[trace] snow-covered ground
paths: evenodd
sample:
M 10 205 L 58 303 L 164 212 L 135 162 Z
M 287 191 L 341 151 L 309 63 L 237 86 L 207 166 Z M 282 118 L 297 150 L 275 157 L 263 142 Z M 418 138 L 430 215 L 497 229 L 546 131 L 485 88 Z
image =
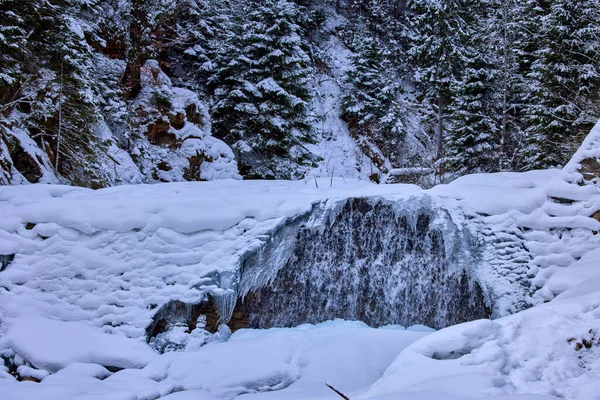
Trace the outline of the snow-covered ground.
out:
M 82 341 L 71 336 L 73 347 L 66 339 L 58 337 L 54 347 L 38 348 L 33 360 L 56 358 L 65 360 L 70 357 L 71 364 L 57 373 L 45 377 L 40 384 L 25 381 L 20 383 L 10 378 L 0 380 L 0 391 L 5 399 L 30 399 L 61 400 L 74 398 L 81 399 L 191 399 L 202 400 L 243 398 L 248 399 L 277 399 L 332 398 L 333 393 L 325 384 L 353 391 L 373 383 L 403 348 L 428 334 L 426 330 L 416 327 L 408 330 L 394 326 L 376 329 L 354 322 L 335 321 L 314 325 L 305 325 L 290 329 L 244 330 L 234 333 L 227 342 L 209 343 L 199 351 L 168 353 L 150 358 L 138 348 L 137 342 L 130 348 L 124 343 L 115 342 L 114 335 L 93 336 L 97 348 L 106 346 L 107 352 L 120 352 L 123 358 L 130 357 L 147 365 L 144 369 L 125 369 L 113 374 L 99 365 L 90 362 L 91 343 L 84 347 L 76 346 Z M 37 328 L 57 323 L 37 321 Z M 64 325 L 64 332 L 69 335 L 68 331 L 77 327 Z M 111 362 L 97 353 L 96 363 L 100 360 Z M 21 343 L 25 342 L 32 336 L 24 335 Z M 73 331 L 80 336 L 84 327 Z M 34 334 L 39 338 L 43 333 Z
M 309 179 L 297 182 L 223 181 L 197 183 L 124 186 L 95 191 L 65 186 L 41 185 L 0 187 L 0 350 L 21 377 L 41 378 L 41 383 L 19 382 L 5 368 L 0 370 L 0 393 L 2 399 L 159 399 L 213 399 L 254 398 L 293 399 L 340 398 L 324 385 L 327 381 L 353 399 L 550 399 L 600 399 L 600 224 L 592 215 L 600 209 L 600 190 L 592 183 L 584 185 L 578 171 L 585 158 L 597 157 L 598 126 L 564 170 L 474 175 L 426 191 L 411 185 L 378 185 L 343 179 Z M 197 303 L 209 294 L 217 298 L 223 316 L 230 313 L 237 295 L 240 264 L 245 255 L 264 246 L 273 232 L 291 218 L 311 212 L 316 204 L 335 213 L 346 199 L 359 196 L 413 208 L 425 202 L 448 212 L 454 223 L 482 240 L 482 262 L 470 268 L 494 307 L 495 320 L 472 321 L 433 333 L 399 329 L 372 329 L 358 323 L 339 321 L 287 329 L 241 330 L 229 337 L 225 328 L 204 347 L 157 355 L 145 343 L 144 334 L 158 306 L 173 300 Z

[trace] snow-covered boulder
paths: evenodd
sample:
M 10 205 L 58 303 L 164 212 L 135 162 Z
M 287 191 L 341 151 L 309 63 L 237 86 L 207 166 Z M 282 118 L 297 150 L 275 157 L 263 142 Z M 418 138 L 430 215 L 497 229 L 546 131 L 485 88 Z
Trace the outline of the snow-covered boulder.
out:
M 211 136 L 210 120 L 206 108 L 195 93 L 187 89 L 173 86 L 170 79 L 161 69 L 157 60 L 148 60 L 141 68 L 141 90 L 134 102 L 136 123 L 139 127 L 139 133 L 132 137 L 133 145 L 130 153 L 138 165 L 147 182 L 193 181 L 223 179 L 240 179 L 233 151 L 224 142 Z
M 139 368 L 143 367 L 152 361 L 157 355 L 144 343 L 118 335 L 110 335 L 96 330 L 81 322 L 65 322 L 37 317 L 15 319 L 11 321 L 7 332 L 0 340 L 3 344 L 14 351 L 15 356 L 36 368 L 50 372 L 56 372 L 74 363 L 95 363 L 106 367 L 119 368 Z

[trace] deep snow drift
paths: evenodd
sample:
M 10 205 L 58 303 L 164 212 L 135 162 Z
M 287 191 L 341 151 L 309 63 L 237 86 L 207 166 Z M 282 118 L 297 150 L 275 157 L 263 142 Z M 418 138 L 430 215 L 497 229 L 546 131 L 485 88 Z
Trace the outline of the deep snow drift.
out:
M 171 398 L 337 398 L 323 383 L 327 380 L 354 398 L 517 398 L 520 393 L 579 399 L 599 399 L 600 261 L 600 224 L 595 218 L 600 207 L 600 193 L 589 173 L 591 158 L 597 158 L 598 126 L 564 170 L 473 175 L 426 191 L 411 185 L 377 185 L 343 179 L 290 182 L 227 181 L 110 188 L 96 191 L 62 186 L 0 187 L 0 351 L 19 376 L 42 379 L 42 383 L 18 382 L 5 370 L 0 371 L 0 390 L 11 398 L 101 398 L 152 399 L 167 395 Z M 443 329 L 419 340 L 423 335 L 396 329 L 375 329 L 344 322 L 269 331 L 240 330 L 229 337 L 226 327 L 213 337 L 198 329 L 188 336 L 180 326 L 168 333 L 187 350 L 157 355 L 144 343 L 147 328 L 162 305 L 174 300 L 193 305 L 212 297 L 223 323 L 232 315 L 237 296 L 277 285 L 277 277 L 297 265 L 298 233 L 294 226 L 318 237 L 349 216 L 344 210 L 353 198 L 373 207 L 389 207 L 388 219 L 411 215 L 412 211 L 427 210 L 444 241 L 442 255 L 460 254 L 463 261 L 439 266 L 441 273 L 455 267 L 478 284 L 495 321 L 480 320 Z M 261 261 L 249 276 L 249 259 Z M 351 239 L 368 241 L 374 231 Z

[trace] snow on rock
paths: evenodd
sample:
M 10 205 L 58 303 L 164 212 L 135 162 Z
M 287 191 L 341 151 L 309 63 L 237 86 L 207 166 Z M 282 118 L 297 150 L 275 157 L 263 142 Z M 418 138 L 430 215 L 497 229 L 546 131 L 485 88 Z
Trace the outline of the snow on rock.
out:
M 6 176 L 6 184 L 21 184 L 29 182 L 34 183 L 59 183 L 59 180 L 54 173 L 51 162 L 46 153 L 41 149 L 37 145 L 29 136 L 26 131 L 16 127 L 7 130 L 0 139 L 0 162 L 5 163 L 0 166 L 3 171 L 2 174 Z M 14 162 L 19 161 L 21 171 L 17 171 Z M 11 156 L 16 160 L 11 160 Z
M 8 331 L 1 339 L 3 345 L 9 347 L 20 357 L 28 362 L 36 368 L 51 372 L 56 372 L 76 362 L 87 363 L 94 363 L 109 367 L 124 368 L 139 368 L 143 367 L 152 361 L 157 355 L 145 343 L 118 335 L 109 335 L 80 322 L 65 322 L 35 317 L 23 317 L 11 321 Z
M 141 78 L 142 88 L 134 103 L 141 132 L 133 138 L 133 147 L 130 151 L 132 158 L 137 161 L 145 182 L 158 182 L 191 181 L 225 179 L 240 179 L 234 154 L 230 147 L 220 140 L 211 136 L 211 126 L 207 109 L 195 93 L 185 88 L 173 87 L 170 79 L 161 69 L 157 60 L 148 60 L 141 69 Z
M 3 166 L 0 169 L 0 185 L 21 184 L 27 182 L 26 178 L 22 176 L 22 175 L 15 167 L 12 159 L 11 159 L 9 150 L 4 140 L 0 140 L 0 166 Z
M 195 304 L 205 300 L 207 295 L 227 298 L 230 303 L 220 310 L 227 316 L 236 300 L 235 281 L 244 254 L 261 247 L 270 233 L 287 218 L 310 211 L 315 202 L 374 194 L 404 196 L 420 193 L 420 189 L 414 186 L 394 187 L 355 182 L 346 184 L 338 178 L 329 188 L 330 180 L 321 180 L 318 190 L 311 182 L 216 181 L 212 182 L 125 186 L 94 190 L 62 186 L 38 185 L 0 188 L 0 254 L 14 256 L 0 277 L 0 318 L 9 320 L 29 313 L 67 321 L 84 321 L 107 332 L 120 332 L 135 338 L 142 337 L 159 307 L 172 300 Z
M 591 182 L 597 185 L 600 183 L 600 163 L 600 121 L 599 121 L 564 168 L 567 177 L 570 182 Z

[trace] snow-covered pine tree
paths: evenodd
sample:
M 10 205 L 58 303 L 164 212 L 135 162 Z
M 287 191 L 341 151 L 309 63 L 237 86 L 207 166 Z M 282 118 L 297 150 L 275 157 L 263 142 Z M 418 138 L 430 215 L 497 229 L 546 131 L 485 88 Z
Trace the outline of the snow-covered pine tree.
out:
M 518 92 L 519 84 L 522 80 L 519 74 L 518 49 L 517 43 L 519 29 L 523 16 L 518 13 L 515 0 L 482 0 L 484 15 L 479 31 L 482 39 L 477 47 L 490 51 L 482 51 L 495 69 L 494 91 L 491 111 L 495 111 L 494 119 L 498 126 L 498 170 L 513 170 L 518 161 L 523 141 L 523 127 L 520 121 L 518 112 L 520 108 Z
M 477 0 L 463 3 L 472 13 L 465 19 L 467 30 L 463 32 L 465 39 L 461 68 L 451 86 L 452 100 L 448 107 L 448 123 L 446 143 L 445 170 L 451 175 L 458 176 L 475 172 L 493 172 L 499 170 L 499 164 L 502 136 L 502 99 L 498 94 L 502 89 L 499 80 L 503 79 L 501 58 L 497 52 L 482 51 L 486 48 L 493 48 L 493 24 L 488 13 L 493 12 L 493 3 L 486 1 Z
M 535 7 L 533 11 L 538 21 L 538 29 L 537 46 L 530 50 L 531 66 L 526 76 L 526 85 L 528 92 L 524 114 L 528 147 L 525 156 L 525 164 L 527 168 L 541 168 L 564 165 L 588 131 L 598 117 L 599 109 L 596 98 L 600 85 L 600 53 L 599 49 L 600 15 L 596 2 L 588 0 L 574 2 L 566 0 L 556 0 Z
M 214 90 L 213 125 L 213 134 L 231 144 L 238 154 L 241 174 L 253 178 L 293 178 L 303 166 L 310 166 L 313 161 L 309 152 L 303 145 L 312 141 L 312 136 L 307 109 L 311 94 L 308 85 L 308 78 L 311 72 L 310 59 L 302 43 L 302 31 L 297 22 L 300 11 L 296 4 L 283 0 L 263 2 L 249 2 L 238 17 L 242 30 L 229 32 L 226 43 L 221 48 L 215 60 L 215 70 L 210 82 Z
M 472 48 L 469 52 L 460 78 L 454 82 L 452 89 L 453 95 L 453 100 L 448 109 L 450 123 L 447 130 L 446 146 L 445 169 L 450 174 L 460 176 L 468 173 L 481 172 L 493 172 L 498 170 L 500 126 L 495 108 L 494 97 L 496 89 L 494 79 L 498 77 L 494 65 L 490 64 L 479 50 Z
M 349 128 L 363 150 L 376 164 L 380 170 L 385 171 L 394 166 L 399 166 L 403 157 L 403 142 L 406 133 L 403 119 L 406 114 L 405 104 L 402 97 L 401 81 L 394 71 L 393 65 L 386 59 L 388 55 L 377 40 L 371 36 L 362 37 L 362 43 L 352 59 L 351 68 L 348 73 L 346 94 L 342 99 L 342 118 L 349 124 Z
M 442 160 L 445 155 L 446 145 L 448 107 L 453 98 L 452 89 L 460 78 L 460 72 L 464 67 L 467 56 L 465 52 L 468 37 L 469 27 L 465 20 L 471 11 L 458 0 L 447 1 L 441 2 L 437 0 L 408 0 L 406 6 L 406 13 L 407 25 L 409 29 L 409 46 L 408 57 L 414 72 L 414 79 L 417 85 L 424 121 L 430 128 L 431 135 L 435 137 L 434 141 L 437 145 L 437 153 L 436 158 L 440 160 L 438 174 L 441 180 L 444 176 L 444 164 Z
M 10 73 L 12 98 L 3 106 L 7 118 L 11 111 L 18 110 L 20 114 L 12 114 L 12 123 L 27 132 L 48 155 L 58 174 L 66 176 L 72 182 L 84 185 L 103 186 L 103 179 L 95 171 L 94 164 L 102 151 L 102 145 L 94 131 L 100 112 L 95 102 L 98 84 L 91 59 L 91 49 L 85 41 L 85 28 L 81 18 L 82 12 L 91 13 L 96 12 L 93 2 L 83 3 L 67 0 L 35 0 L 31 2 L 12 2 L 10 10 L 13 36 L 8 38 L 14 42 L 7 46 L 13 49 L 9 55 L 15 63 Z M 22 47 L 17 49 L 14 45 L 20 41 Z M 58 143 L 60 129 L 60 146 Z
M 227 13 L 226 2 L 215 4 L 211 1 L 205 0 L 181 0 L 175 9 L 174 23 L 175 39 L 170 51 L 171 61 L 174 66 L 174 74 L 178 79 L 174 83 L 182 83 L 196 90 L 202 90 L 205 85 L 212 68 L 211 41 L 213 44 L 218 29 L 224 29 L 226 25 Z
M 140 69 L 147 59 L 159 58 L 161 52 L 172 47 L 173 43 L 167 44 L 168 39 L 174 40 L 173 23 L 173 16 L 179 4 L 178 0 L 128 0 L 130 7 L 122 7 L 127 12 L 128 33 L 126 59 L 126 68 L 122 78 L 122 84 L 126 99 L 135 99 L 141 89 Z

